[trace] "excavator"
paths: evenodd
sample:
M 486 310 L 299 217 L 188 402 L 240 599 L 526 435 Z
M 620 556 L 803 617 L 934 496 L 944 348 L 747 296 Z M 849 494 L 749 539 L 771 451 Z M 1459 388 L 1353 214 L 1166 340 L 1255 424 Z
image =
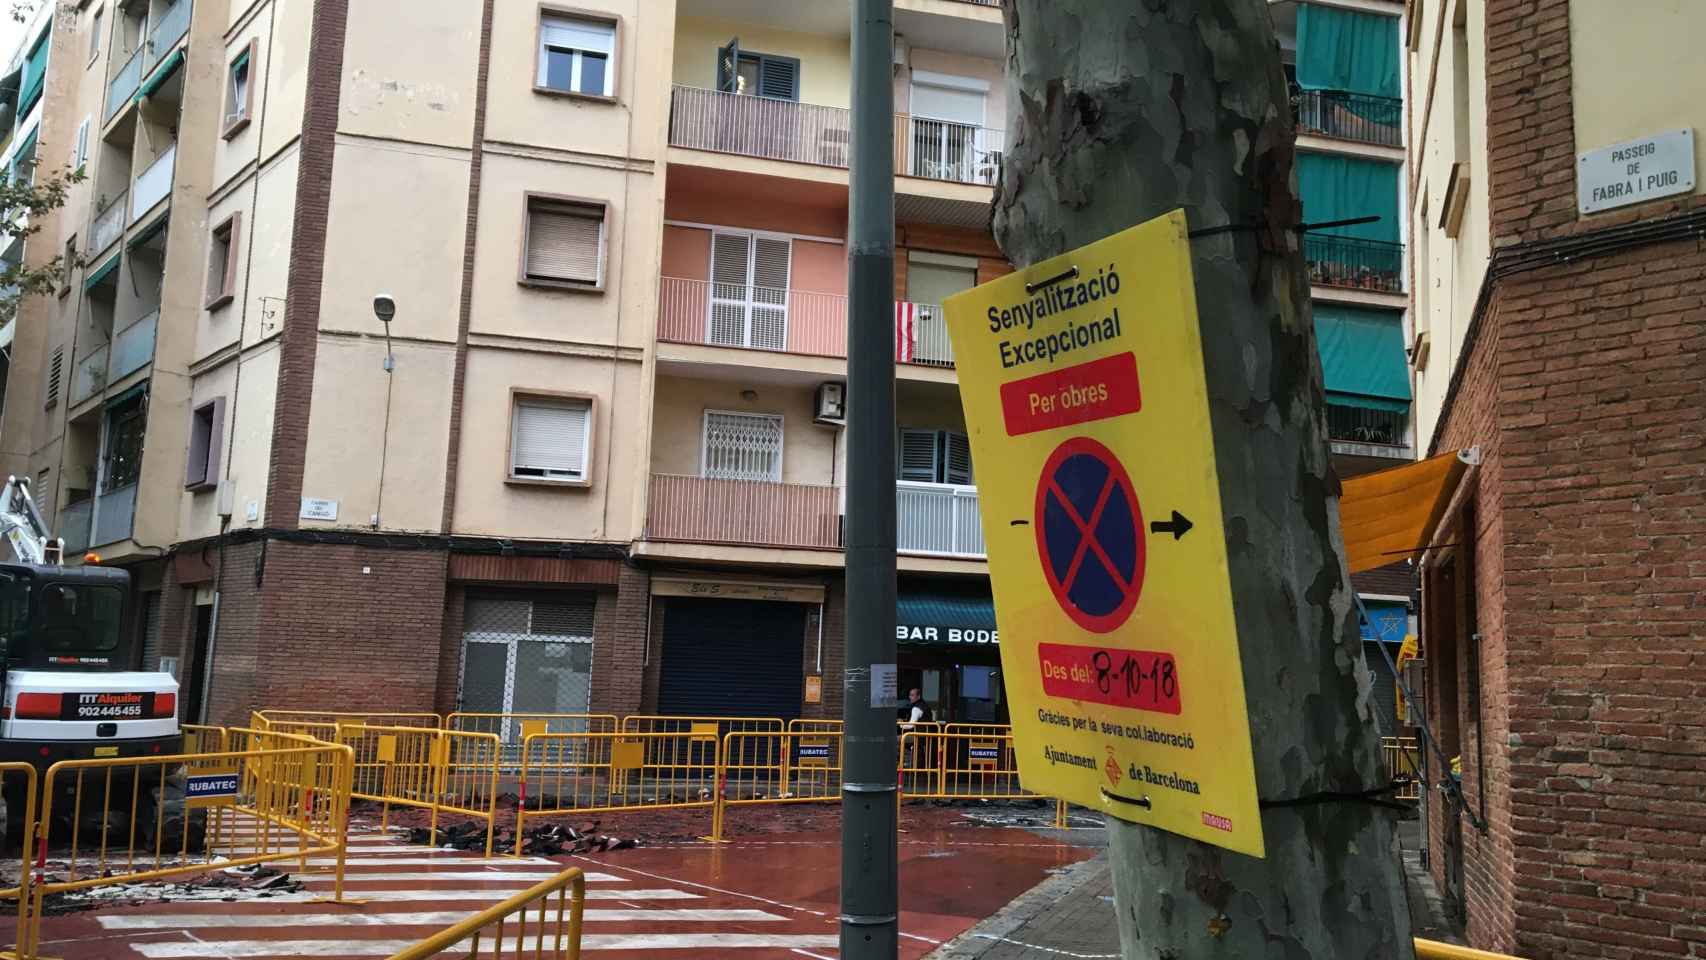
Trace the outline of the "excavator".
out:
M 145 757 L 178 754 L 182 739 L 177 717 L 178 684 L 170 673 L 136 671 L 138 655 L 123 622 L 130 583 L 127 571 L 91 563 L 69 568 L 63 564 L 63 541 L 51 536 L 24 478 L 9 477 L 0 495 L 0 531 L 15 559 L 0 562 L 0 761 L 31 763 L 42 776 L 53 763 L 68 759 Z M 119 791 L 102 788 L 101 794 L 123 798 L 123 811 L 101 811 L 98 797 L 84 797 L 84 815 L 108 818 L 135 808 L 139 817 L 158 817 L 163 804 L 129 802 L 135 788 L 142 797 L 155 798 L 169 778 L 159 765 L 112 766 L 113 776 L 150 780 Z M 6 837 L 14 845 L 22 839 L 25 790 L 22 776 L 0 777 L 0 814 Z M 69 795 L 76 777 L 60 777 L 53 789 L 67 791 L 65 804 L 56 799 L 55 808 L 77 809 Z

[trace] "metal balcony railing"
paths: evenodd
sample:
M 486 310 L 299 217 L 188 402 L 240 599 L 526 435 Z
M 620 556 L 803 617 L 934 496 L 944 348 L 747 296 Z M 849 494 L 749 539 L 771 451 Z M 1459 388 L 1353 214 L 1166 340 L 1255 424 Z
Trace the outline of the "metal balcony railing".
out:
M 128 58 L 115 74 L 109 84 L 106 101 L 104 119 L 111 120 L 135 94 L 141 79 L 143 52 L 144 48 L 140 47 L 130 54 Z
M 92 222 L 89 242 L 85 252 L 90 257 L 104 250 L 122 235 L 129 209 L 127 190 L 111 200 L 95 214 Z
M 91 546 L 99 546 L 127 538 L 131 535 L 133 524 L 137 487 L 135 482 L 96 496 Z
M 1402 147 L 1402 100 L 1365 94 L 1331 91 L 1303 90 L 1293 85 L 1291 89 L 1291 102 L 1298 133 L 1315 135 L 1383 146 Z
M 1404 246 L 1399 243 L 1309 233 L 1305 239 L 1305 255 L 1312 284 L 1382 293 L 1402 293 Z
M 1329 437 L 1333 440 L 1355 443 L 1401 447 L 1407 445 L 1406 437 L 1408 416 L 1406 412 L 1370 409 L 1346 404 L 1337 404 L 1329 402 L 1327 406 Z
M 677 475 L 654 475 L 651 480 L 650 508 L 647 535 L 650 540 L 832 550 L 841 549 L 841 490 L 837 486 L 722 479 Z M 980 559 L 985 555 L 977 487 L 897 481 L 897 547 L 901 553 Z
M 172 186 L 176 147 L 175 142 L 158 156 L 136 180 L 131 191 L 132 201 L 131 222 L 135 222 L 169 194 Z
M 673 91 L 669 143 L 674 146 L 846 169 L 850 160 L 850 110 L 778 99 L 741 95 L 679 85 Z M 992 186 L 999 177 L 1005 140 L 1001 130 L 898 114 L 895 119 L 895 168 L 898 175 Z
M 118 332 L 113 338 L 107 381 L 113 383 L 139 369 L 152 359 L 159 313 L 157 309 Z
M 836 550 L 841 547 L 839 508 L 840 492 L 836 486 L 718 479 L 676 475 L 654 475 L 651 480 L 648 538 L 654 540 Z
M 847 298 L 843 295 L 668 277 L 660 278 L 659 341 L 713 345 L 842 358 L 846 356 Z M 940 305 L 915 304 L 916 334 L 910 364 L 952 367 L 954 356 Z
M 71 396 L 71 404 L 77 404 L 93 396 L 104 388 L 108 382 L 109 350 L 107 345 L 102 345 L 83 359 L 77 366 L 74 373 Z
M 189 28 L 192 4 L 190 0 L 178 0 L 160 16 L 150 32 L 143 48 L 145 57 L 143 71 L 144 75 L 161 61 L 177 44 Z
M 981 559 L 986 556 L 980 519 L 978 491 L 975 486 L 899 481 L 897 485 L 897 548 L 898 552 Z
M 60 509 L 56 519 L 58 535 L 63 539 L 64 554 L 68 557 L 77 556 L 87 551 L 91 543 L 92 522 L 95 499 L 91 497 L 68 505 Z

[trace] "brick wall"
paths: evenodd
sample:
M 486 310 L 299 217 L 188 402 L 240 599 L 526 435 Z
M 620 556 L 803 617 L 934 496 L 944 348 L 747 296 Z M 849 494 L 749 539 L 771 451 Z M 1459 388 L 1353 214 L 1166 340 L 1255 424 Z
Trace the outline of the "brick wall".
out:
M 459 709 L 464 619 L 467 587 L 460 583 L 452 583 L 446 586 L 444 611 L 438 654 L 437 681 L 434 697 L 434 711 L 447 715 Z
M 595 613 L 592 698 L 591 712 L 623 715 L 642 712 L 646 674 L 646 618 L 650 595 L 650 579 L 646 571 L 623 565 L 616 590 L 600 590 Z

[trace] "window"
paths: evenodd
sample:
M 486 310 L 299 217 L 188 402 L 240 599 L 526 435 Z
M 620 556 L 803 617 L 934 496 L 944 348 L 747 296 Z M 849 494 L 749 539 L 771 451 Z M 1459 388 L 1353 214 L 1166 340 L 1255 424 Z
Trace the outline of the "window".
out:
M 51 526 L 54 493 L 51 483 L 51 469 L 44 467 L 38 471 L 35 483 L 32 489 L 32 495 L 37 504 L 38 510 Z
M 781 480 L 783 431 L 783 418 L 779 415 L 707 411 L 705 415 L 702 474 L 708 478 L 774 482 Z
M 102 495 L 108 494 L 136 483 L 139 478 L 146 418 L 145 395 L 140 392 L 132 392 L 129 396 L 116 401 L 107 407 L 102 459 L 102 472 L 99 488 Z
M 616 40 L 616 22 L 567 16 L 546 11 L 541 17 L 536 90 L 611 98 L 614 94 L 614 52 Z
M 513 403 L 509 474 L 510 480 L 586 485 L 589 476 L 592 402 L 584 398 L 557 398 L 541 396 L 517 396 Z
M 977 258 L 913 251 L 908 251 L 906 267 L 906 299 L 915 303 L 939 305 L 949 296 L 968 290 L 977 285 Z
M 51 355 L 48 373 L 46 380 L 46 395 L 43 408 L 51 408 L 58 402 L 62 380 L 64 347 L 60 346 L 55 348 Z
M 253 40 L 229 63 L 224 108 L 223 138 L 229 139 L 246 127 L 250 120 L 253 99 L 252 66 L 257 48 L 257 41 Z
M 91 118 L 87 115 L 78 127 L 72 164 L 73 168 L 81 168 L 86 164 L 88 157 Z
M 97 7 L 92 12 L 89 23 L 89 30 L 90 36 L 89 40 L 88 59 L 92 64 L 100 52 L 101 40 L 101 35 L 104 19 L 104 8 Z
M 792 245 L 788 239 L 746 233 L 717 231 L 713 236 L 710 270 L 712 279 L 707 338 L 713 344 L 777 350 L 786 349 L 787 307 Z
M 740 50 L 739 39 L 735 38 L 718 50 L 716 88 L 727 93 L 797 101 L 799 96 L 800 61 L 796 58 L 782 57 Z
M 900 432 L 900 446 L 897 465 L 900 480 L 909 482 L 942 483 L 969 486 L 975 484 L 967 435 L 959 432 L 904 428 Z
M 69 294 L 74 282 L 74 273 L 77 266 L 78 255 L 77 250 L 77 238 L 74 233 L 66 242 L 61 258 L 60 269 L 62 282 L 59 291 L 59 296 L 63 297 Z
M 116 649 L 120 635 L 120 619 L 123 608 L 124 592 L 117 587 L 55 583 L 47 583 L 38 588 L 37 597 L 40 604 L 39 631 L 35 639 L 40 648 L 51 653 L 107 653 Z
M 234 298 L 236 283 L 236 267 L 240 233 L 241 213 L 235 212 L 213 228 L 210 244 L 208 265 L 206 309 L 212 310 L 230 303 Z
M 196 407 L 193 411 L 185 473 L 184 487 L 193 490 L 208 490 L 217 486 L 219 474 L 225 401 L 222 396 Z
M 526 196 L 525 233 L 521 283 L 591 290 L 602 289 L 602 267 L 606 208 L 601 202 L 533 195 Z

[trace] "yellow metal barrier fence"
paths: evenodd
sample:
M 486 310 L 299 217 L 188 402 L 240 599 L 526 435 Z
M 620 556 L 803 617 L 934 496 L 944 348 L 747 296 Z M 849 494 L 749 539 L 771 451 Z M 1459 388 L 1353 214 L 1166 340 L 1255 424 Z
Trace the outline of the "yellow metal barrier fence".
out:
M 0 890 L 0 900 L 17 900 L 17 921 L 13 951 L 16 956 L 26 957 L 32 900 L 31 852 L 35 849 L 37 825 L 36 806 L 39 794 L 37 773 L 32 764 L 21 762 L 0 763 L 0 788 L 6 799 L 4 818 L 0 818 L 0 838 L 8 833 L 10 818 L 21 817 L 24 824 L 17 877 L 9 881 L 0 877 L 0 884 L 10 882 L 10 886 Z M 14 808 L 13 803 L 22 799 L 22 806 Z
M 526 819 L 574 814 L 675 808 L 716 807 L 721 766 L 720 743 L 715 737 L 690 730 L 683 732 L 576 734 L 536 734 L 526 738 L 522 755 L 516 827 L 516 854 L 522 853 Z
M 612 733 L 620 728 L 619 718 L 613 714 L 519 713 L 493 713 L 457 712 L 446 715 L 444 728 L 450 731 L 488 733 L 498 736 L 502 746 L 502 765 L 511 773 L 519 763 L 522 744 L 529 735 L 541 733 Z
M 1393 780 L 1400 785 L 1394 793 L 1395 799 L 1419 800 L 1422 783 L 1420 750 L 1417 737 L 1382 737 L 1382 754 L 1386 769 Z
M 226 728 L 222 727 L 187 724 L 179 724 L 182 735 L 182 753 L 189 754 L 223 752 L 226 748 Z
M 264 719 L 269 727 L 278 722 L 333 724 L 344 722 L 358 722 L 386 726 L 401 726 L 438 728 L 443 725 L 441 716 L 437 713 L 419 712 L 377 712 L 298 710 L 267 710 L 256 711 L 256 715 Z
M 1020 784 L 1011 736 L 968 733 L 937 733 L 914 732 L 904 734 L 901 739 L 899 775 L 900 797 L 919 799 L 1030 799 L 1038 796 L 1023 789 Z
M 44 899 L 55 894 L 206 872 L 216 862 L 221 868 L 297 858 L 305 871 L 310 855 L 335 857 L 333 900 L 341 900 L 352 755 L 347 748 L 271 732 L 237 729 L 225 731 L 230 750 L 186 755 L 59 761 L 44 776 L 35 867 L 44 870 L 49 847 L 47 833 L 59 826 L 66 844 L 53 850 L 57 879 L 32 883 L 29 923 L 19 929 L 19 956 L 31 957 L 39 942 Z M 215 822 L 213 845 L 209 843 L 209 819 Z M 213 846 L 222 848 L 216 861 Z
M 1416 960 L 1521 960 L 1516 957 L 1467 947 L 1419 938 L 1414 938 Z
M 389 825 L 389 810 L 394 804 L 431 810 L 430 832 L 434 843 L 442 814 L 459 814 L 483 821 L 486 827 L 486 856 L 491 855 L 495 830 L 495 811 L 502 746 L 496 733 L 452 731 L 433 728 L 342 723 L 335 728 L 335 741 L 353 750 L 352 797 L 382 803 L 382 828 Z
M 768 733 L 731 733 L 724 737 L 718 793 L 710 839 L 721 841 L 725 806 L 780 803 L 839 802 L 841 798 L 842 730 L 802 729 L 798 732 Z
M 579 868 L 571 868 L 392 956 L 388 960 L 427 960 L 453 950 L 460 960 L 503 960 L 507 957 L 558 960 L 579 960 L 585 895 L 585 877 Z M 530 921 L 530 908 L 537 905 L 537 912 Z M 554 893 L 555 919 L 550 918 Z M 514 928 L 510 927 L 511 918 L 515 918 Z

